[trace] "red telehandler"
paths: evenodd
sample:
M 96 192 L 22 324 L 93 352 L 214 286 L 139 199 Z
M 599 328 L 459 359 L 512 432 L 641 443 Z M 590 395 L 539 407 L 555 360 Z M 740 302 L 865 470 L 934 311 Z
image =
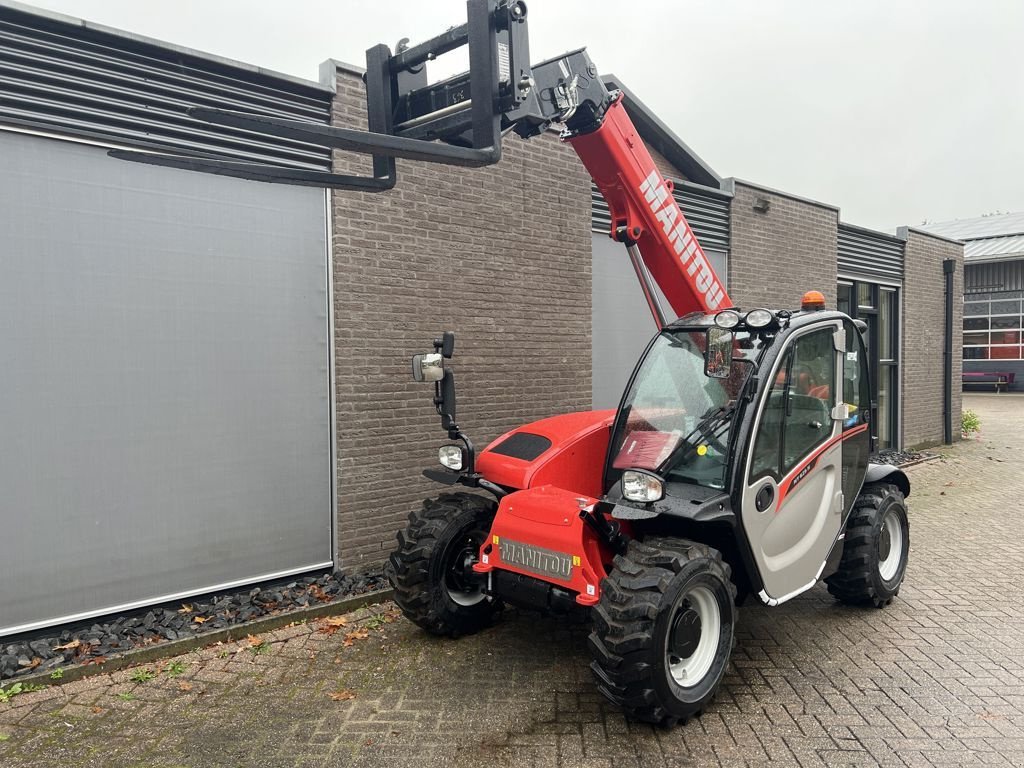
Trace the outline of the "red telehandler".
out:
M 736 308 L 727 294 L 625 111 L 621 94 L 608 90 L 583 49 L 531 66 L 528 53 L 526 7 L 522 0 L 468 0 L 468 23 L 418 45 L 377 46 L 366 53 L 369 133 L 226 111 L 193 108 L 191 115 L 205 120 L 374 155 L 373 177 L 356 177 L 203 158 L 114 152 L 122 158 L 266 181 L 382 192 L 395 184 L 395 157 L 476 167 L 499 161 L 505 131 L 530 139 L 557 123 L 610 206 L 612 238 L 624 245 L 656 324 L 656 333 L 636 365 L 617 409 L 549 417 L 504 434 L 478 453 L 456 421 L 452 332 L 434 341 L 434 351 L 413 358 L 413 378 L 434 383 L 434 402 L 451 443 L 439 448 L 440 467 L 423 471 L 427 478 L 477 491 L 445 492 L 412 513 L 389 563 L 396 601 L 408 618 L 433 634 L 457 636 L 489 626 L 506 603 L 556 614 L 580 614 L 591 621 L 592 668 L 599 690 L 633 718 L 664 725 L 684 721 L 705 709 L 721 683 L 734 642 L 738 603 L 752 594 L 769 607 L 785 602 L 823 581 L 842 602 L 883 607 L 898 593 L 908 560 L 907 479 L 899 469 L 870 463 L 870 390 L 863 328 L 843 313 L 826 310 L 821 293 L 808 292 L 798 309 Z M 425 63 L 463 45 L 469 45 L 470 72 L 429 85 Z M 660 304 L 659 289 L 675 319 Z

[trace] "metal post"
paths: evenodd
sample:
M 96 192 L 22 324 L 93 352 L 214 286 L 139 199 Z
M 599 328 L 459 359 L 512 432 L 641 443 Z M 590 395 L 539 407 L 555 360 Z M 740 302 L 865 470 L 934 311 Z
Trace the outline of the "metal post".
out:
M 944 443 L 948 444 L 952 443 L 953 425 L 952 402 L 952 360 L 953 338 L 953 281 L 956 259 L 947 259 L 942 262 L 945 281 L 945 332 L 943 360 L 943 406 L 944 428 Z

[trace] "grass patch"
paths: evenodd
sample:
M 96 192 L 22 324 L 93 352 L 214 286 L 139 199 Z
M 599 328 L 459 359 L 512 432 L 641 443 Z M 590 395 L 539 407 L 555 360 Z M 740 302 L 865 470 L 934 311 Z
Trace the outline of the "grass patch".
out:
M 130 679 L 132 682 L 141 683 L 149 682 L 157 676 L 156 673 L 149 669 L 140 669 L 133 673 Z

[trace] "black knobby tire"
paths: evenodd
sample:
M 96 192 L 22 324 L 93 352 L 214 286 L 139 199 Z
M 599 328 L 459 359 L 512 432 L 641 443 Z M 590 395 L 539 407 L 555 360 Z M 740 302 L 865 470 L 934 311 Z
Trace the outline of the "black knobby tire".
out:
M 829 592 L 843 603 L 855 605 L 872 604 L 880 608 L 889 604 L 898 593 L 904 577 L 909 549 L 909 523 L 903 494 L 896 486 L 886 483 L 865 485 L 856 501 L 846 526 L 843 554 L 837 572 L 826 579 Z M 887 556 L 898 552 L 899 558 L 894 571 L 892 562 Z
M 389 577 L 394 588 L 394 599 L 407 618 L 432 634 L 454 637 L 475 632 L 492 624 L 502 607 L 500 602 L 485 595 L 464 578 L 468 558 L 473 558 L 489 532 L 497 507 L 494 501 L 467 493 L 450 493 L 424 501 L 422 508 L 409 514 L 408 526 L 397 534 L 398 548 L 391 554 Z
M 668 726 L 700 714 L 714 697 L 723 678 L 734 642 L 736 588 L 732 582 L 730 568 L 718 551 L 703 544 L 675 538 L 649 538 L 643 541 L 631 541 L 626 554 L 615 557 L 613 570 L 603 582 L 600 603 L 592 610 L 593 630 L 588 640 L 593 658 L 591 666 L 599 690 L 633 719 Z M 706 618 L 717 615 L 717 628 L 698 619 L 689 639 L 680 634 L 680 625 L 688 621 L 693 628 L 693 613 Z M 694 677 L 682 686 L 676 676 L 688 666 L 688 660 L 695 662 Z

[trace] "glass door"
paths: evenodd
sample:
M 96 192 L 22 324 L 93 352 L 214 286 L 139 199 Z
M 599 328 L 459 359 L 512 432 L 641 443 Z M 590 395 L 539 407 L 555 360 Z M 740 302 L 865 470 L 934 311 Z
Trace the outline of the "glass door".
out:
M 899 315 L 898 290 L 894 287 L 853 280 L 838 283 L 838 309 L 867 324 L 865 340 L 869 358 L 872 384 L 871 422 L 877 450 L 899 447 L 898 416 L 898 381 Z

